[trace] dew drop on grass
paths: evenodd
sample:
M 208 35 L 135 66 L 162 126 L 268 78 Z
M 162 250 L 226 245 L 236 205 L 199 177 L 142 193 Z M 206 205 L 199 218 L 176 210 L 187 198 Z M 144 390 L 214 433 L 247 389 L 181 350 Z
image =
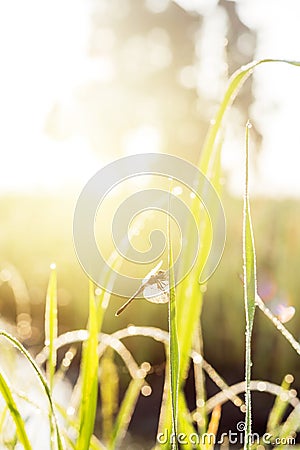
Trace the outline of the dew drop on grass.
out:
M 98 288 L 95 289 L 95 294 L 96 296 L 100 296 L 102 292 L 102 289 L 98 287 Z
M 285 402 L 286 401 L 290 400 L 289 399 L 289 393 L 285 392 L 282 392 L 280 395 L 280 399 Z
M 196 403 L 198 408 L 204 407 L 205 403 L 206 402 L 202 399 L 198 399 Z
M 193 415 L 193 420 L 196 422 L 200 422 L 202 420 L 202 416 L 199 412 L 195 412 Z
M 289 392 L 289 394 L 290 398 L 294 398 L 297 397 L 297 391 L 295 389 L 291 389 Z
M 293 383 L 294 379 L 293 375 L 289 374 L 287 374 L 284 379 L 285 381 L 286 382 L 290 384 Z
M 240 406 L 240 408 L 241 412 L 245 413 L 246 411 L 246 405 L 244 404 Z
M 141 369 L 148 373 L 151 369 L 151 364 L 148 362 L 143 362 L 141 365 Z
M 176 196 L 178 196 L 182 194 L 183 190 L 181 186 L 177 186 L 172 189 L 172 193 Z
M 136 331 L 136 327 L 132 325 L 129 325 L 127 328 L 129 336 L 130 335 L 134 335 Z
M 201 364 L 203 361 L 203 359 L 201 355 L 199 354 L 198 354 L 194 356 L 193 359 L 194 364 Z
M 3 269 L 0 273 L 0 280 L 3 282 L 7 282 L 11 280 L 12 276 L 11 272 L 9 270 L 5 269 Z
M 258 391 L 262 392 L 266 390 L 267 388 L 267 387 L 266 383 L 261 381 L 262 382 L 258 382 L 257 387 Z
M 152 391 L 151 387 L 148 385 L 146 385 L 142 387 L 141 391 L 142 395 L 146 397 L 151 395 Z
M 138 378 L 142 379 L 146 377 L 145 376 L 147 375 L 147 372 L 143 369 L 139 369 L 136 374 Z
M 68 407 L 67 410 L 67 415 L 70 416 L 74 415 L 75 411 L 75 408 L 73 407 Z

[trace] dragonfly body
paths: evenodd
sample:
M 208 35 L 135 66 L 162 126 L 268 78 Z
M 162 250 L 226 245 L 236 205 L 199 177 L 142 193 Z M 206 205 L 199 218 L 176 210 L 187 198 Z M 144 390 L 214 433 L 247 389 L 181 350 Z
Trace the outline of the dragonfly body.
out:
M 137 297 L 142 293 L 145 298 L 149 301 L 155 303 L 167 303 L 169 300 L 168 284 L 168 280 L 167 271 L 159 270 L 153 274 L 153 270 L 146 276 L 141 285 L 135 293 L 119 308 L 115 314 L 116 316 L 120 315 L 129 304 Z

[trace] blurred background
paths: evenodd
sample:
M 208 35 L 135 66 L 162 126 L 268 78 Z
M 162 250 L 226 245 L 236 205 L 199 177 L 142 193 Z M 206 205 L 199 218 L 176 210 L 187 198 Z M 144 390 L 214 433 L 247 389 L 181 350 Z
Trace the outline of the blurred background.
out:
M 43 320 L 46 289 L 51 262 L 58 264 L 59 332 L 86 326 L 88 281 L 77 260 L 72 241 L 72 221 L 74 208 L 80 191 L 91 176 L 104 165 L 124 155 L 148 152 L 162 152 L 174 154 L 196 164 L 210 122 L 214 116 L 231 74 L 242 65 L 263 57 L 300 60 L 300 3 L 296 0 L 121 0 L 45 0 L 13 0 L 0 4 L 0 30 L 1 74 L 0 78 L 1 156 L 0 196 L 1 208 L 0 250 L 0 313 L 3 321 L 8 322 L 35 354 L 43 344 Z M 244 184 L 244 125 L 249 117 L 252 124 L 250 188 L 257 254 L 259 292 L 274 313 L 289 320 L 286 327 L 299 339 L 300 280 L 298 274 L 300 243 L 299 165 L 300 161 L 298 127 L 300 96 L 300 69 L 283 65 L 271 64 L 260 67 L 246 83 L 227 117 L 224 131 L 223 172 L 224 205 L 228 228 L 225 254 L 217 271 L 209 282 L 202 319 L 205 357 L 230 384 L 244 378 L 244 309 L 241 283 L 238 276 L 242 271 L 242 195 Z M 299 358 L 263 315 L 258 310 L 255 324 L 253 378 L 267 379 L 279 383 L 286 373 L 298 374 Z M 159 403 L 164 355 L 158 344 L 131 340 L 127 343 L 139 361 L 148 360 L 158 369 L 150 376 L 154 394 L 141 402 L 149 402 L 148 415 L 141 426 L 138 415 L 146 403 L 139 404 L 132 426 L 139 422 L 139 434 L 153 436 Z M 104 331 L 110 332 L 131 323 L 167 327 L 166 309 L 159 315 L 155 306 L 143 301 L 118 319 L 113 315 L 121 300 L 112 299 L 104 324 Z M 255 416 L 254 428 L 263 429 L 268 415 L 260 409 Z M 266 409 L 272 399 L 260 393 Z M 208 383 L 208 396 L 215 389 Z

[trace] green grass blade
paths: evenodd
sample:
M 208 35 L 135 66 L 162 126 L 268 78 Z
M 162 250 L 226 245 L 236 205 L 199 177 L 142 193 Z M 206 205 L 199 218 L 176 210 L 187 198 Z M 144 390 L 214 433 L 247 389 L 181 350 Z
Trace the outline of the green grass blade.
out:
M 211 226 L 211 220 L 218 220 L 218 217 L 208 217 L 208 213 L 199 211 L 199 204 L 197 199 L 191 203 L 191 211 L 199 228 L 199 239 L 201 246 L 195 265 L 189 274 L 179 285 L 176 290 L 177 298 L 178 336 L 181 357 L 180 364 L 180 383 L 184 382 L 189 365 L 189 357 L 197 328 L 198 330 L 202 307 L 203 295 L 199 285 L 199 279 L 203 268 L 204 268 L 207 257 L 210 250 L 211 244 L 213 238 Z M 209 169 L 210 175 L 209 177 L 215 189 L 217 194 L 220 194 L 221 186 L 220 180 L 221 176 L 221 156 L 222 142 L 221 140 L 215 150 L 213 162 Z M 182 272 L 186 272 L 185 263 L 185 254 L 191 252 L 188 240 L 186 247 L 183 250 L 182 262 L 183 268 Z M 213 214 L 217 212 L 215 208 L 211 204 L 211 211 Z
M 137 401 L 140 394 L 141 389 L 144 383 L 144 378 L 135 378 L 131 380 L 131 381 L 127 389 L 120 408 L 119 412 L 116 419 L 114 427 L 108 447 L 109 450 L 112 450 L 116 448 L 118 444 L 123 438 L 125 434 L 132 416 Z
M 57 282 L 56 269 L 55 264 L 50 264 L 51 271 L 48 286 L 46 298 L 45 326 L 45 344 L 49 350 L 49 354 L 47 364 L 47 371 L 49 383 L 50 390 L 52 393 L 53 386 L 53 382 L 56 366 L 56 350 L 54 344 L 54 342 L 57 337 Z
M 192 345 L 193 337 L 200 318 L 202 307 L 202 294 L 200 291 L 198 283 L 199 273 L 205 262 L 205 252 L 200 251 L 199 257 L 194 268 L 186 279 L 181 282 L 176 291 L 177 297 L 178 337 L 180 348 L 181 357 L 180 364 L 180 384 L 183 383 L 189 366 L 189 356 Z M 229 80 L 229 84 L 214 120 L 208 132 L 206 140 L 203 148 L 198 166 L 201 171 L 212 180 L 217 190 L 216 177 L 214 180 L 214 173 L 218 172 L 218 160 L 220 153 L 217 148 L 221 141 L 220 134 L 221 133 L 225 114 L 231 105 L 243 84 L 252 73 L 255 68 L 262 64 L 271 62 L 288 64 L 296 66 L 300 66 L 300 62 L 281 60 L 263 59 L 265 60 L 255 61 L 235 72 Z M 204 249 L 209 245 L 209 228 L 207 225 L 202 229 L 201 240 Z M 187 244 L 182 256 L 183 264 L 185 259 L 184 252 L 190 252 Z M 195 214 L 196 208 L 193 204 L 191 208 Z
M 22 353 L 33 368 L 43 387 L 45 391 L 47 397 L 49 401 L 51 412 L 51 418 L 54 422 L 54 425 L 56 433 L 57 442 L 58 450 L 64 450 L 60 433 L 55 412 L 54 405 L 52 398 L 50 389 L 47 383 L 47 381 L 43 374 L 41 370 L 30 354 L 25 348 L 19 341 L 4 330 L 0 330 L 0 336 L 2 336 L 8 340 Z
M 169 346 L 166 342 L 165 350 L 166 354 L 166 362 L 165 375 L 164 390 L 161 409 L 161 415 L 158 433 L 157 434 L 157 440 L 158 442 L 155 448 L 163 450 L 169 450 L 171 442 L 173 442 L 175 438 L 172 434 L 171 419 L 170 417 L 170 425 L 167 428 L 165 420 L 170 416 L 166 413 L 172 410 L 171 397 L 169 394 L 170 390 L 170 363 Z M 178 410 L 181 414 L 178 414 L 178 436 L 195 436 L 195 429 L 192 422 L 191 414 L 188 408 L 183 390 L 179 388 L 178 395 Z M 187 450 L 200 450 L 201 447 L 195 437 L 195 443 L 190 442 L 188 439 L 184 442 L 184 448 Z M 170 443 L 171 434 L 173 439 Z
M 15 422 L 17 435 L 19 441 L 23 446 L 25 450 L 31 450 L 32 448 L 26 432 L 25 425 L 21 415 L 15 402 L 10 388 L 4 376 L 0 372 L 0 391 L 4 399 L 14 421 Z
M 179 374 L 179 368 L 180 360 L 178 339 L 177 330 L 176 300 L 175 289 L 175 281 L 173 263 L 173 256 L 171 240 L 171 235 L 170 218 L 168 214 L 168 254 L 169 276 L 169 308 L 168 312 L 170 343 L 170 384 L 171 394 L 172 416 L 172 429 L 174 440 L 172 443 L 172 449 L 177 450 L 178 446 L 177 439 L 177 426 L 178 404 Z
M 193 359 L 193 364 L 195 384 L 196 408 L 196 415 L 197 429 L 199 434 L 203 434 L 206 430 L 208 421 L 205 406 L 206 397 L 205 384 L 205 377 L 203 365 L 203 359 L 200 361 Z M 202 329 L 200 323 L 199 326 L 195 333 L 194 342 L 194 349 L 198 354 L 203 355 L 203 348 Z
M 267 432 L 271 432 L 272 433 L 279 426 L 281 422 L 285 412 L 289 404 L 288 399 L 283 396 L 277 395 L 272 408 L 269 414 L 267 425 Z M 283 380 L 281 387 L 286 390 L 289 390 L 291 382 L 293 378 L 291 375 L 287 375 Z
M 8 411 L 8 408 L 6 404 L 5 406 L 1 412 L 0 419 L 0 437 L 3 432 L 3 428 L 5 423 Z
M 79 425 L 75 418 L 72 418 L 68 415 L 66 410 L 60 405 L 56 403 L 55 405 L 57 409 L 61 415 L 68 425 L 70 427 L 78 431 Z M 98 438 L 97 439 L 95 435 L 92 435 L 90 445 L 90 450 L 107 450 L 107 449 L 102 442 L 100 442 Z M 76 446 L 75 442 L 71 441 L 71 438 L 67 435 L 67 431 L 65 431 L 65 437 L 68 442 L 72 447 L 72 448 L 76 448 Z
M 178 428 L 179 432 L 184 434 L 182 435 L 187 437 L 184 444 L 184 449 L 189 450 L 201 450 L 201 443 L 200 439 L 196 438 L 197 433 L 199 437 L 201 435 L 195 431 L 192 420 L 190 412 L 187 405 L 185 396 L 183 390 L 179 390 L 178 401 L 179 409 L 180 413 L 178 417 Z
M 255 308 L 256 290 L 256 262 L 254 240 L 252 227 L 248 187 L 249 145 L 249 132 L 250 124 L 247 122 L 246 131 L 246 176 L 244 202 L 243 240 L 244 277 L 244 292 L 246 319 L 246 345 L 245 368 L 246 389 L 245 390 L 246 415 L 245 422 L 245 439 L 244 450 L 250 450 L 251 446 L 251 392 L 250 388 L 251 374 L 251 342 Z
M 233 102 L 242 86 L 244 83 L 253 72 L 255 68 L 262 64 L 271 62 L 276 63 L 283 63 L 296 66 L 300 66 L 300 62 L 274 59 L 262 59 L 264 60 L 254 61 L 245 66 L 243 66 L 232 75 L 229 81 L 227 89 L 216 115 L 208 132 L 201 155 L 199 163 L 199 167 L 206 175 L 214 159 L 213 155 L 216 143 L 218 139 L 220 131 L 222 130 L 223 120 L 226 112 Z
M 118 408 L 119 382 L 118 371 L 113 359 L 114 353 L 112 349 L 108 347 L 100 361 L 100 388 L 101 400 L 102 422 L 102 437 L 105 442 L 108 442 L 113 430 L 113 420 Z
M 83 346 L 80 374 L 81 384 L 81 402 L 79 410 L 79 434 L 76 446 L 76 450 L 89 450 L 91 437 L 93 433 L 96 414 L 98 387 L 98 366 L 99 362 L 98 355 L 98 328 L 97 311 L 94 293 L 94 286 L 91 280 L 89 286 L 89 312 L 88 329 L 89 335 Z
M 296 432 L 300 430 L 300 419 L 299 408 L 297 407 L 293 409 L 293 410 L 290 414 L 285 421 L 282 426 L 278 437 L 281 442 L 287 442 L 287 439 L 293 436 L 295 436 Z M 275 448 L 281 449 L 285 449 L 286 445 L 283 445 L 283 444 Z

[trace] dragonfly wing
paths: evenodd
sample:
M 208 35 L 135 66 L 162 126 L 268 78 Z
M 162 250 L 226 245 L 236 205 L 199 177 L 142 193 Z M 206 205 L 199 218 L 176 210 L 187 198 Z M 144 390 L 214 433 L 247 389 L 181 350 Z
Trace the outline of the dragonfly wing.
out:
M 143 280 L 142 283 L 142 285 L 146 284 L 148 282 L 152 275 L 153 275 L 158 272 L 158 271 L 161 267 L 163 263 L 163 260 L 161 260 L 146 276 Z
M 155 283 L 151 285 L 146 285 L 143 292 L 144 297 L 149 301 L 155 303 L 167 303 L 169 300 L 169 293 L 166 289 L 166 291 L 160 289 L 156 283 Z

